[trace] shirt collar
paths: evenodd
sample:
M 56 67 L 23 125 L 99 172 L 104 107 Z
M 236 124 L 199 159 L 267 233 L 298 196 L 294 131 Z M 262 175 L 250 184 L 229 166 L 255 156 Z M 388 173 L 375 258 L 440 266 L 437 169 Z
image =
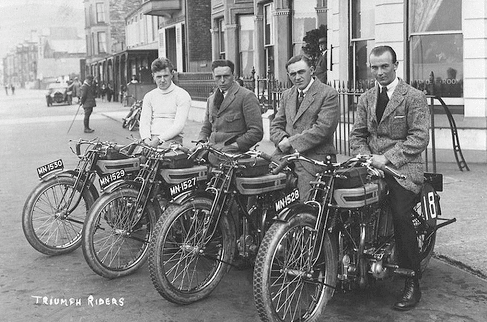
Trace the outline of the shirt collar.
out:
M 386 86 L 387 90 L 387 94 L 389 98 L 390 98 L 395 89 L 399 82 L 399 80 L 397 76 L 396 77 L 393 82 Z M 380 92 L 382 87 L 378 82 L 376 82 L 378 86 Z
M 309 83 L 305 89 L 303 90 L 302 91 L 304 95 L 306 95 L 307 92 L 311 86 L 314 81 L 314 77 L 313 79 L 312 77 Z M 300 91 L 301 93 L 301 90 L 298 89 L 298 96 Z
M 164 90 L 157 88 L 164 94 L 166 94 L 172 92 L 176 87 L 176 86 L 173 81 L 170 86 L 166 89 Z

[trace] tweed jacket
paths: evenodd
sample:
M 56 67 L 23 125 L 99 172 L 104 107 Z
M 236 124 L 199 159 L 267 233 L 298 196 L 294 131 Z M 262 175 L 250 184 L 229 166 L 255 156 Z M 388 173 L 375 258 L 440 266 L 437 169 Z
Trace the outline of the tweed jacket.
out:
M 392 167 L 408 177 L 404 179 L 396 179 L 401 186 L 416 193 L 420 192 L 424 177 L 423 160 L 421 154 L 427 147 L 429 140 L 430 113 L 424 93 L 412 87 L 400 79 L 386 107 L 380 123 L 377 122 L 376 111 L 376 106 L 378 95 L 377 85 L 360 96 L 357 109 L 356 121 L 350 134 L 350 144 L 353 154 L 378 154 L 383 155 L 392 163 Z
M 90 87 L 85 81 L 81 87 L 81 96 L 80 103 L 83 104 L 83 108 L 91 108 L 96 106 L 94 88 L 93 83 Z
M 219 109 L 214 106 L 215 93 L 207 99 L 207 104 L 205 118 L 203 125 L 198 137 L 199 140 L 207 140 L 213 144 L 222 146 L 224 151 L 237 152 L 246 152 L 263 138 L 263 125 L 259 101 L 254 93 L 234 82 L 232 86 L 229 88 Z M 238 151 L 230 150 L 226 147 L 235 142 L 238 144 Z
M 337 152 L 333 142 L 334 135 L 338 122 L 339 117 L 338 94 L 333 88 L 320 82 L 316 77 L 304 97 L 304 98 L 298 111 L 296 113 L 296 104 L 298 93 L 298 88 L 294 86 L 283 92 L 280 103 L 280 107 L 276 115 L 271 124 L 270 133 L 270 139 L 277 147 L 279 143 L 284 137 L 288 137 L 293 150 L 295 150 L 308 157 L 318 160 L 323 160 L 328 155 L 335 155 Z M 316 172 L 315 168 L 309 163 L 303 162 L 301 163 L 309 172 Z M 278 148 L 273 155 L 278 156 L 282 155 Z

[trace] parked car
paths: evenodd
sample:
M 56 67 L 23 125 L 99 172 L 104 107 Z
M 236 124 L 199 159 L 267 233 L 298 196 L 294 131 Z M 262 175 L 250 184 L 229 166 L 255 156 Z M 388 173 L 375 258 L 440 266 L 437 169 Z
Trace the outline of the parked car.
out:
M 72 88 L 66 83 L 52 83 L 48 85 L 48 91 L 46 95 L 46 102 L 48 107 L 53 105 L 53 103 L 64 104 L 72 105 Z

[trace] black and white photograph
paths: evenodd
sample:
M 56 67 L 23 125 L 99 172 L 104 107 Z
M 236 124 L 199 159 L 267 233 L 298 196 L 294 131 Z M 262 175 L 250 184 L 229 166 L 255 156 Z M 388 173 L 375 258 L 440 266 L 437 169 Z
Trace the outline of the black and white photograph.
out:
M 487 322 L 487 190 L 487 2 L 478 0 L 0 0 L 0 321 L 13 322 L 33 321 L 74 322 L 90 321 L 233 322 L 379 322 Z

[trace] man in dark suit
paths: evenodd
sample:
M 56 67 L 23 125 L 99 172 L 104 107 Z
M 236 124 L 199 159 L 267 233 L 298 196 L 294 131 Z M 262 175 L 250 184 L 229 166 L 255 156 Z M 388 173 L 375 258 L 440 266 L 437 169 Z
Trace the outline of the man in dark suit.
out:
M 421 295 L 419 287 L 419 279 L 421 275 L 419 252 L 415 230 L 411 218 L 411 212 L 415 202 L 415 196 L 420 192 L 424 176 L 421 153 L 426 149 L 429 141 L 429 132 L 430 116 L 426 98 L 422 92 L 415 89 L 396 76 L 396 71 L 398 64 L 394 50 L 388 46 L 379 46 L 372 49 L 369 58 L 371 71 L 376 80 L 377 85 L 362 95 L 359 99 L 355 124 L 350 135 L 350 145 L 354 154 L 373 154 L 372 164 L 380 169 L 386 165 L 405 175 L 407 179 L 397 179 L 386 175 L 386 179 L 389 189 L 389 195 L 392 211 L 395 236 L 398 253 L 399 267 L 414 272 L 414 277 L 407 277 L 402 296 L 399 301 L 395 303 L 394 308 L 398 310 L 407 310 L 413 308 L 419 302 Z
M 241 86 L 235 81 L 234 72 L 234 63 L 228 60 L 217 60 L 212 63 L 212 73 L 218 87 L 213 95 L 208 98 L 207 103 L 205 119 L 198 138 L 200 140 L 207 140 L 211 143 L 220 147 L 222 151 L 229 152 L 246 152 L 263 138 L 263 125 L 259 103 L 255 94 L 251 91 Z
M 291 58 L 286 64 L 286 68 L 293 87 L 283 92 L 278 111 L 271 124 L 270 133 L 270 139 L 277 147 L 274 157 L 278 157 L 296 151 L 310 158 L 323 161 L 329 156 L 332 162 L 336 161 L 336 149 L 333 142 L 334 133 L 337 126 L 339 117 L 338 94 L 333 88 L 322 83 L 313 76 L 314 68 L 306 55 L 298 55 Z M 310 183 L 322 169 L 306 162 L 297 162 L 295 168 L 298 178 L 298 186 L 301 200 L 306 200 L 306 195 L 311 188 Z
M 318 58 L 316 65 L 316 69 L 314 74 L 322 83 L 326 84 L 327 80 L 327 67 L 326 52 L 327 54 L 326 45 L 326 37 L 323 37 L 319 38 L 319 43 L 320 55 Z
M 80 103 L 84 109 L 84 133 L 91 133 L 95 131 L 89 127 L 89 119 L 94 107 L 96 106 L 95 95 L 95 91 L 93 87 L 93 82 L 94 76 L 88 75 L 85 80 L 81 88 L 81 96 Z

